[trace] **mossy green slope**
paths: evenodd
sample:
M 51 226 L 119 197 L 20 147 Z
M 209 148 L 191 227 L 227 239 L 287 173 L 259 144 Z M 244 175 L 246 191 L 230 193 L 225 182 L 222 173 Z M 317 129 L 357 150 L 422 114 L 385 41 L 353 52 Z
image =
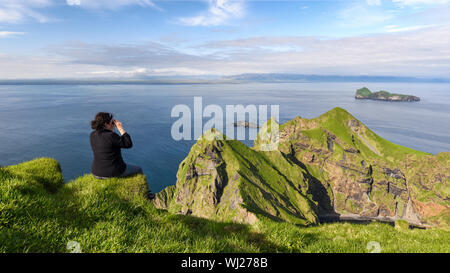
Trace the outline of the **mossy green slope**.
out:
M 360 96 L 361 97 L 368 98 L 373 93 L 366 87 L 365 87 L 358 89 L 356 92 L 356 97 Z
M 335 108 L 315 119 L 303 119 L 298 117 L 280 126 L 278 132 L 278 150 L 268 151 L 262 147 L 272 141 L 271 120 L 262 127 L 252 150 L 236 140 L 210 140 L 200 139 L 180 166 L 176 186 L 170 187 L 170 197 L 167 191 L 157 195 L 156 204 L 177 213 L 192 214 L 212 219 L 231 220 L 251 223 L 262 217 L 302 224 L 316 223 L 318 218 L 335 218 L 339 216 L 353 216 L 392 220 L 403 219 L 418 225 L 449 225 L 448 214 L 450 206 L 448 195 L 450 166 L 449 155 L 445 153 L 435 156 L 392 143 L 380 137 L 342 108 Z M 226 197 L 221 200 L 218 195 Z
M 343 223 L 326 224 L 305 228 L 292 224 L 263 220 L 254 225 L 220 222 L 189 216 L 172 214 L 155 208 L 153 204 L 146 199 L 147 183 L 145 176 L 139 175 L 128 178 L 101 180 L 97 180 L 89 174 L 64 184 L 58 162 L 48 158 L 42 158 L 12 166 L 0 167 L 0 252 L 71 252 L 67 247 L 69 242 L 74 241 L 80 244 L 81 252 L 278 252 L 368 252 L 367 243 L 374 240 L 380 243 L 382 252 L 448 252 L 450 248 L 450 232 L 442 229 L 419 230 L 397 229 L 387 224 L 377 223 L 362 225 Z
M 304 225 L 318 222 L 314 208 L 315 204 L 307 195 L 307 182 L 300 170 L 285 160 L 276 164 L 272 162 L 283 155 L 264 154 L 249 148 L 238 140 L 226 140 L 222 134 L 215 132 L 216 136 L 211 139 L 203 135 L 192 148 L 188 156 L 181 164 L 177 176 L 178 181 L 175 187 L 171 187 L 158 194 L 154 202 L 158 207 L 167 209 L 174 213 L 188 214 L 217 220 L 253 223 L 259 218 L 267 218 L 275 220 L 282 220 Z
M 435 156 L 392 143 L 380 137 L 342 108 L 335 108 L 315 119 L 307 119 L 297 118 L 282 125 L 280 129 L 280 139 L 279 150 L 290 158 L 294 158 L 302 168 L 306 168 L 319 181 L 322 188 L 322 196 L 327 193 L 327 197 L 320 202 L 320 197 L 315 200 L 321 203 L 331 201 L 332 210 L 327 213 L 352 214 L 366 217 L 387 218 L 392 220 L 404 219 L 414 223 L 419 223 L 433 225 L 448 225 L 449 221 L 436 221 L 431 218 L 429 213 L 425 213 L 418 207 L 438 204 L 442 206 L 439 211 L 448 215 L 450 204 L 447 193 L 450 182 L 450 177 L 446 174 L 450 173 L 449 153 L 442 153 Z M 418 198 L 425 195 L 430 197 L 425 201 Z M 422 182 L 422 187 L 417 186 L 417 178 Z M 428 205 L 420 203 L 429 201 Z M 323 216 L 328 212 L 322 211 Z

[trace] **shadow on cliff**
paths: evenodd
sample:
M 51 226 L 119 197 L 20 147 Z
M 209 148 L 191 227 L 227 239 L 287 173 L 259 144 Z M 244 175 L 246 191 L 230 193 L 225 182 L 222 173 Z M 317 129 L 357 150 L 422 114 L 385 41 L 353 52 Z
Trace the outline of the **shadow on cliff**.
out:
M 174 215 L 170 217 L 182 224 L 182 225 L 201 239 L 212 239 L 220 243 L 214 245 L 215 249 L 210 250 L 214 252 L 230 253 L 239 252 L 251 252 L 254 250 L 249 250 L 249 246 L 253 246 L 255 252 L 291 252 L 288 248 L 267 240 L 265 234 L 259 233 L 251 230 L 251 226 L 249 225 L 229 222 L 229 223 L 215 221 L 203 218 L 192 216 L 178 215 Z M 236 237 L 236 243 L 232 242 L 235 241 L 229 239 L 235 237 Z
M 329 196 L 326 188 L 322 182 L 310 173 L 307 167 L 292 154 L 286 154 L 282 153 L 283 157 L 288 161 L 298 166 L 302 169 L 304 175 L 308 182 L 308 189 L 307 193 L 312 195 L 313 200 L 318 203 L 317 208 L 317 212 L 320 222 L 322 222 L 322 219 L 327 218 L 325 219 L 339 220 L 340 214 L 336 213 L 334 209 L 333 203 Z
M 239 175 L 243 177 L 247 182 L 251 184 L 260 191 L 264 199 L 276 204 L 277 208 L 275 209 L 283 210 L 285 214 L 291 215 L 296 218 L 303 219 L 307 221 L 304 216 L 297 212 L 293 212 L 289 209 L 285 207 L 285 204 L 289 204 L 291 202 L 287 196 L 279 195 L 278 197 L 284 201 L 282 202 L 273 198 L 272 194 L 265 190 L 264 188 L 269 189 L 270 192 L 274 193 L 278 192 L 261 176 L 258 169 L 253 162 L 246 157 L 247 156 L 242 155 L 240 151 L 231 146 L 231 148 L 235 154 L 239 155 L 242 161 L 246 162 L 251 173 L 256 177 L 257 177 L 260 184 L 252 182 L 252 179 L 240 171 L 238 171 Z M 246 202 L 245 208 L 249 211 L 267 217 L 267 218 L 277 222 L 284 222 L 285 220 L 276 216 L 270 214 L 262 208 L 252 200 L 248 199 Z M 292 181 L 287 177 L 277 168 L 265 157 L 260 158 L 283 178 L 288 183 L 291 188 L 295 189 L 296 187 Z M 251 153 L 258 153 L 257 151 L 250 150 Z

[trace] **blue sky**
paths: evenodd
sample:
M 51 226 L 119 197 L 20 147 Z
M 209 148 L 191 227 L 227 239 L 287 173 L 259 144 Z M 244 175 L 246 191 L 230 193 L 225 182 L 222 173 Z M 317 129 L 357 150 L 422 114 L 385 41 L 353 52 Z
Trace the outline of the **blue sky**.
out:
M 450 77 L 450 0 L 347 0 L 295 1 L 228 0 L 179 1 L 121 0 L 0 0 L 0 79 L 31 78 L 90 78 L 101 77 L 112 78 L 183 75 L 230 75 L 244 73 L 292 73 L 333 75 L 370 75 Z

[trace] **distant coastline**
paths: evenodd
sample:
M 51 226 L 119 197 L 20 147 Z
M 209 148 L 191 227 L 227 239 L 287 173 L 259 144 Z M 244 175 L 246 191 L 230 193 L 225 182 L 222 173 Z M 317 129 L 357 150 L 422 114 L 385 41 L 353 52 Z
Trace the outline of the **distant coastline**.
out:
M 450 78 L 429 78 L 407 77 L 383 76 L 350 76 L 328 75 L 285 74 L 270 73 L 262 74 L 253 74 L 249 73 L 229 76 L 173 76 L 121 79 L 89 78 L 91 79 L 0 79 L 0 85 L 124 85 L 129 84 L 136 85 L 181 84 L 228 84 L 251 83 L 301 83 L 324 82 L 397 82 L 420 83 L 450 83 Z

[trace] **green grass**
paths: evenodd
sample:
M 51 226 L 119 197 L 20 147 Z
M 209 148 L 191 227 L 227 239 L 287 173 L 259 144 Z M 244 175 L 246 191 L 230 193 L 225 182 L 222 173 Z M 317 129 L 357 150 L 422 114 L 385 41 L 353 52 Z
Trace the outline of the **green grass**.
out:
M 356 94 L 364 97 L 368 97 L 373 93 L 370 91 L 371 90 L 365 87 L 362 88 L 357 90 L 356 93 Z
M 247 213 L 235 208 L 231 203 L 238 203 L 235 197 L 242 197 L 242 203 L 246 210 L 254 214 L 259 218 L 263 217 L 305 225 L 317 222 L 317 217 L 312 207 L 312 202 L 306 195 L 307 184 L 300 169 L 294 166 L 284 159 L 281 153 L 266 153 L 254 150 L 237 140 L 209 140 L 202 138 L 192 147 L 186 159 L 181 164 L 177 176 L 177 186 L 172 196 L 178 196 L 178 201 L 173 200 L 168 202 L 168 210 L 172 212 L 179 210 L 184 213 L 189 208 L 194 215 L 222 221 L 231 221 L 248 222 Z M 226 185 L 220 202 L 215 203 L 209 202 L 215 194 L 215 189 L 214 185 L 217 180 L 225 181 Z M 186 180 L 188 169 L 197 168 L 208 174 Z M 210 168 L 206 166 L 213 163 L 207 160 L 214 153 L 223 160 L 221 164 Z M 305 192 L 299 192 L 298 188 L 304 188 Z M 163 192 L 164 198 L 168 195 Z
M 386 97 L 386 98 L 394 96 L 398 96 L 404 98 L 411 96 L 409 95 L 397 94 L 388 92 L 384 90 L 382 90 L 375 92 L 371 92 L 369 88 L 364 87 L 362 88 L 357 90 L 356 92 L 356 96 L 361 96 L 365 98 L 374 97 Z
M 260 221 L 256 226 L 214 221 L 188 216 L 172 214 L 155 208 L 153 204 L 146 199 L 147 183 L 145 176 L 139 175 L 129 178 L 101 180 L 94 179 L 91 175 L 85 175 L 64 185 L 59 165 L 54 159 L 41 158 L 17 165 L 0 168 L 0 252 L 67 252 L 67 242 L 74 241 L 80 242 L 82 252 L 331 252 L 367 252 L 367 243 L 371 241 L 379 241 L 382 252 L 450 252 L 450 231 L 440 229 L 420 230 L 396 229 L 387 224 L 373 223 L 366 225 L 343 223 L 326 224 L 309 227 L 300 227 L 292 224 L 269 221 Z
M 358 120 L 344 109 L 337 107 L 312 120 L 320 120 L 323 128 L 327 129 L 346 142 L 350 146 L 352 142 L 352 135 L 355 135 L 354 139 L 359 144 L 358 147 L 366 156 L 377 156 L 362 142 L 358 139 L 365 136 L 365 139 L 368 143 L 377 148 L 381 155 L 391 160 L 403 161 L 408 154 L 429 155 L 428 153 L 419 151 L 393 143 L 379 136 L 363 124 L 361 122 L 361 127 L 363 128 L 364 132 L 361 137 L 357 136 L 349 130 L 347 123 L 350 120 Z
M 269 120 L 262 128 L 253 148 L 249 148 L 240 141 L 232 140 L 221 140 L 205 137 L 199 139 L 179 168 L 176 187 L 157 195 L 157 207 L 167 209 L 173 213 L 190 214 L 220 221 L 235 221 L 252 224 L 258 219 L 268 219 L 302 225 L 316 224 L 321 214 L 329 214 L 335 211 L 343 214 L 352 213 L 371 215 L 378 215 L 381 207 L 389 217 L 403 217 L 409 194 L 418 200 L 429 201 L 447 206 L 449 202 L 440 196 L 445 196 L 448 185 L 441 173 L 445 173 L 450 158 L 443 154 L 437 157 L 389 142 L 381 138 L 345 110 L 337 107 L 314 119 L 305 119 L 297 118 L 280 125 L 281 138 L 278 151 L 265 151 L 261 147 L 268 142 L 265 137 L 265 128 L 269 128 L 273 121 Z M 430 219 L 428 214 L 421 218 L 426 224 L 448 226 L 446 214 Z M 397 170 L 401 173 L 405 171 L 408 182 L 387 176 L 387 170 Z M 388 181 L 390 186 L 403 190 L 403 194 L 399 197 L 386 187 Z M 441 183 L 433 183 L 433 176 L 444 181 Z M 220 132 L 213 130 L 210 135 L 222 136 Z M 342 186 L 340 181 L 347 181 L 348 186 Z M 424 159 L 429 162 L 425 166 Z

